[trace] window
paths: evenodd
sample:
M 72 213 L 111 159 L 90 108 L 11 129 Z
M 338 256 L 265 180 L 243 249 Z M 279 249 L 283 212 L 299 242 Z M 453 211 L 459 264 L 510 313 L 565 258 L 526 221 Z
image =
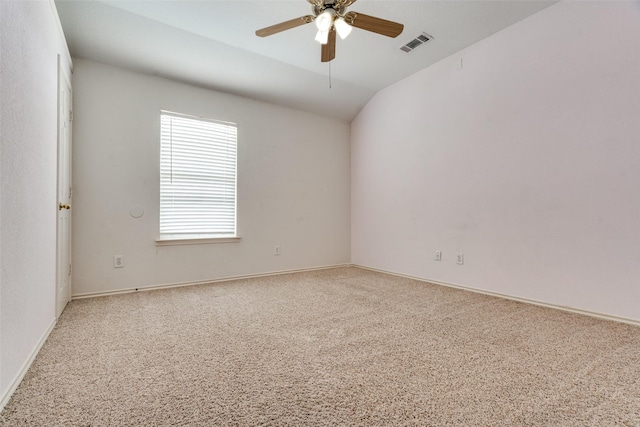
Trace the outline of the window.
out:
M 237 153 L 237 126 L 233 123 L 223 122 L 162 111 L 161 116 L 160 201 L 160 238 L 158 242 L 202 239 L 236 238 L 236 175 Z

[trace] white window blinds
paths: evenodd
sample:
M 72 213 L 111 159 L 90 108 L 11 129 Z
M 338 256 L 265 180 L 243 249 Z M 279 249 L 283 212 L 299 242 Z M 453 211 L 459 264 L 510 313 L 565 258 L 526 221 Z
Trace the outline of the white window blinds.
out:
M 198 118 L 161 111 L 160 208 L 160 239 L 180 239 L 218 237 L 232 237 L 236 235 L 236 174 L 237 152 L 237 128 L 236 124 Z

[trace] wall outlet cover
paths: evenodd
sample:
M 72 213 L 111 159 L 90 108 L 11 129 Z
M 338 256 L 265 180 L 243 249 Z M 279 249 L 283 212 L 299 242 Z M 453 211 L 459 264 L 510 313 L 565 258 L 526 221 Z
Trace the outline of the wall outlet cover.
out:
M 114 268 L 123 268 L 124 266 L 124 259 L 123 255 L 114 255 Z

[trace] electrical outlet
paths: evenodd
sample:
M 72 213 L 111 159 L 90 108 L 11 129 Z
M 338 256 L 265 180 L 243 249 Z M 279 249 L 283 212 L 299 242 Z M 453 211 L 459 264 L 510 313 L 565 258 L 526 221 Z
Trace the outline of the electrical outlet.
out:
M 114 268 L 123 268 L 124 266 L 124 259 L 123 255 L 114 255 L 114 259 L 113 260 L 114 264 Z
M 441 261 L 442 259 L 442 252 L 438 250 L 439 251 L 435 251 L 435 255 L 434 260 L 437 261 Z
M 464 264 L 464 254 L 462 253 L 458 253 L 457 256 L 457 264 L 462 265 Z
M 281 249 L 279 245 L 275 245 L 274 248 L 274 255 L 280 255 L 281 253 Z

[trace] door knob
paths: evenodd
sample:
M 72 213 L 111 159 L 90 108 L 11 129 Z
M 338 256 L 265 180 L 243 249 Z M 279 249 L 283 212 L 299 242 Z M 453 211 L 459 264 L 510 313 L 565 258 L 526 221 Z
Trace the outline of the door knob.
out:
M 59 203 L 59 210 L 65 209 L 69 209 L 72 207 L 68 204 Z

